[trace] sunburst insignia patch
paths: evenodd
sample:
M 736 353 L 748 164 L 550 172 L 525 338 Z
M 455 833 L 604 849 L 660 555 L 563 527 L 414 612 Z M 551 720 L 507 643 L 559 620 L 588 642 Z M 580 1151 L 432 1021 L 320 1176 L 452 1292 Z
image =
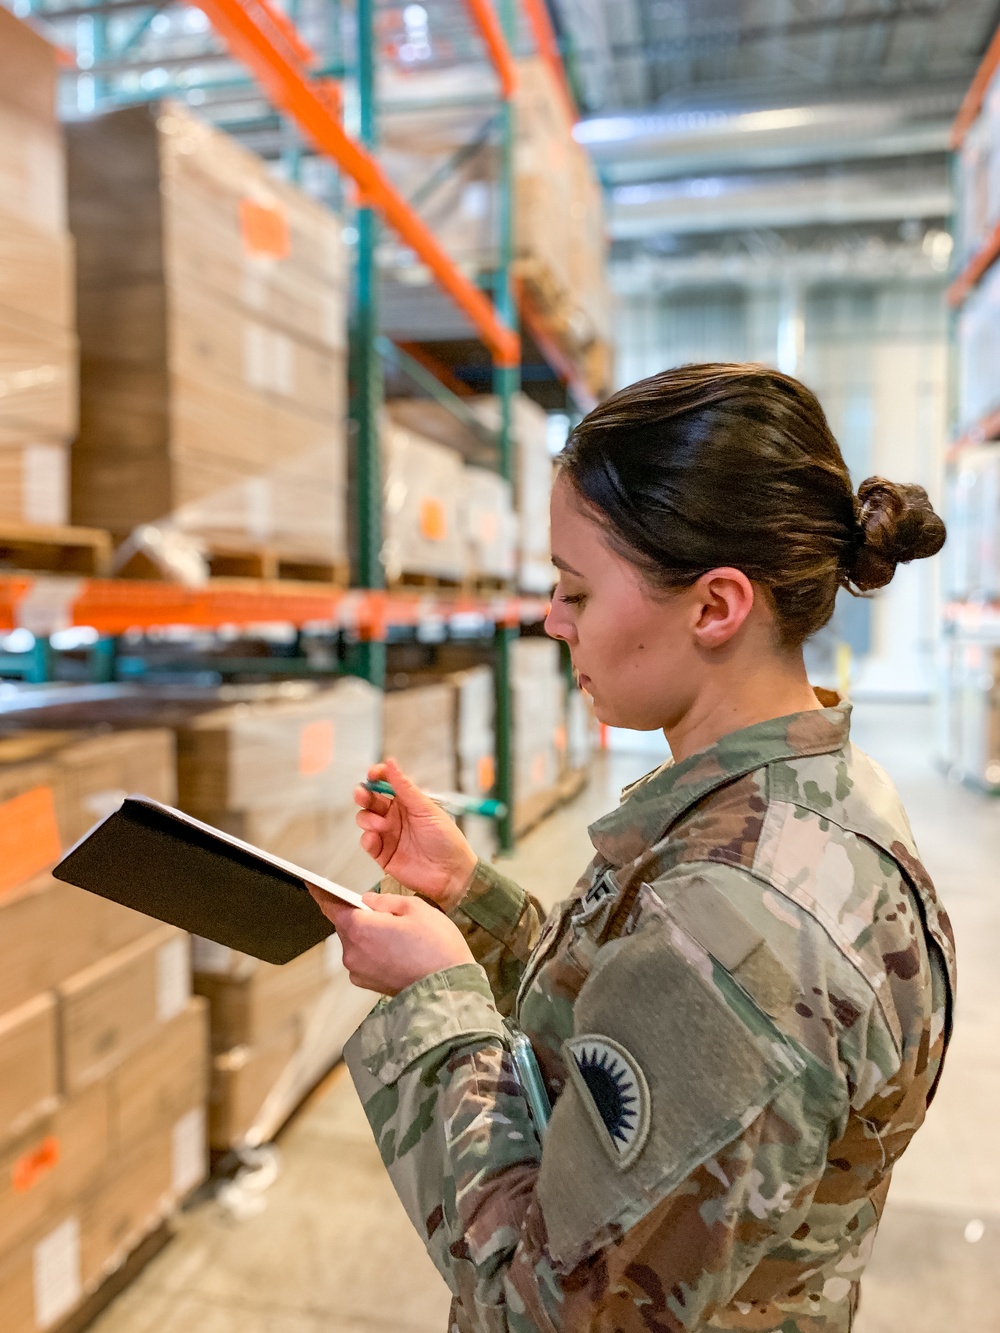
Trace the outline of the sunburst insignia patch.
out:
M 607 1037 L 595 1035 L 582 1035 L 567 1041 L 582 1087 L 581 1092 L 591 1118 L 597 1121 L 616 1161 L 623 1167 L 629 1165 L 642 1149 L 649 1127 L 650 1099 L 648 1086 L 638 1063 L 620 1044 Z

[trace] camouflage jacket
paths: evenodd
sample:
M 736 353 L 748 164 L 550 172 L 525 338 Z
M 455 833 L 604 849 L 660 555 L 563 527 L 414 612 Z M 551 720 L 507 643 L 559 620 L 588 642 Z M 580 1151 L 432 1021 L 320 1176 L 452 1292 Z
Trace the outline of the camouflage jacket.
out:
M 948 1041 L 954 990 L 954 948 L 949 923 L 921 866 L 898 797 L 884 773 L 850 743 L 848 705 L 757 724 L 640 781 L 589 831 L 597 854 L 572 895 L 545 920 L 537 903 L 492 868 L 481 864 L 456 913 L 479 962 L 439 971 L 378 1005 L 348 1045 L 348 1063 L 394 1186 L 453 1294 L 452 1329 L 464 1333 L 600 1330 L 609 1333 L 711 1329 L 838 1333 L 849 1328 L 894 1163 L 924 1118 Z M 542 1148 L 512 1066 L 502 1016 L 508 1012 L 532 1040 L 554 1107 Z

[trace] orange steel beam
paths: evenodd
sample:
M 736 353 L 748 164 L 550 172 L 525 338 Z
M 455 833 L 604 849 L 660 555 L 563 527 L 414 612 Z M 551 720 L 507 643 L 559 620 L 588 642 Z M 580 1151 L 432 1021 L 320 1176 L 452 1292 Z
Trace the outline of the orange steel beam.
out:
M 518 77 L 517 68 L 503 31 L 493 0 L 466 0 L 467 7 L 486 45 L 501 82 L 504 98 L 508 99 L 512 98 L 517 89 Z
M 533 34 L 538 53 L 552 71 L 565 104 L 565 108 L 571 124 L 575 124 L 579 118 L 577 106 L 569 85 L 552 22 L 545 0 L 520 0 Z
M 280 621 L 297 625 L 327 624 L 364 630 L 374 624 L 415 625 L 430 615 L 449 616 L 476 613 L 496 622 L 541 620 L 547 615 L 548 599 L 502 593 L 480 597 L 455 591 L 426 589 L 388 592 L 349 591 L 327 585 L 216 578 L 203 587 L 191 588 L 156 580 L 80 579 L 71 605 L 65 609 L 70 624 L 91 627 L 110 635 L 176 624 L 214 629 L 222 625 L 249 626 Z M 20 624 L 19 607 L 36 582 L 33 575 L 0 574 L 0 630 L 9 630 Z
M 302 55 L 303 43 L 290 38 L 286 22 L 277 19 L 267 0 L 204 0 L 200 5 L 234 55 L 252 70 L 274 103 L 290 116 L 320 151 L 332 159 L 357 184 L 363 203 L 375 209 L 427 266 L 442 287 L 469 318 L 499 366 L 517 366 L 521 351 L 518 335 L 501 320 L 488 298 L 456 267 L 429 228 L 393 186 L 374 157 L 346 135 L 330 103 L 329 88 L 314 80 Z
M 995 72 L 1000 66 L 1000 28 L 998 28 L 980 64 L 962 103 L 952 127 L 951 145 L 954 150 L 959 148 L 980 111 L 987 88 Z

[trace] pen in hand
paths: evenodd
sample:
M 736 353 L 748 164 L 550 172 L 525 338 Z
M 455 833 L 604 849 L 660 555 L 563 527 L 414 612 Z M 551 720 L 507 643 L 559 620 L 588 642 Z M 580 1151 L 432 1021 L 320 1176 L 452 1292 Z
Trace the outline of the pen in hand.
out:
M 496 819 L 503 818 L 508 810 L 504 803 L 492 798 L 481 798 L 457 792 L 436 793 L 424 791 L 423 795 L 453 815 L 472 814 Z M 393 798 L 396 793 L 391 784 L 381 780 L 374 781 L 366 780 L 361 783 L 362 787 L 371 792 Z

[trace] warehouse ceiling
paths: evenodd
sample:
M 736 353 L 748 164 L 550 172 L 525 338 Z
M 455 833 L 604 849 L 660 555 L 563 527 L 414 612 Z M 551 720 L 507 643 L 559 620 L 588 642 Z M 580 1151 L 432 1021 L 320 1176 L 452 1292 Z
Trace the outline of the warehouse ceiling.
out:
M 593 156 L 606 190 L 615 284 L 622 290 L 704 282 L 767 282 L 792 275 L 808 280 L 883 272 L 912 277 L 940 275 L 949 265 L 948 219 L 952 206 L 948 145 L 949 124 L 1000 17 L 1000 0 L 548 0 L 582 112 L 577 134 Z M 267 156 L 286 159 L 307 186 L 337 202 L 337 183 L 240 69 L 230 60 L 197 7 L 161 0 L 9 0 L 16 9 L 46 18 L 58 41 L 76 49 L 83 72 L 68 91 L 67 113 L 84 115 L 106 103 L 165 94 L 180 96 Z M 376 1 L 382 99 L 400 110 L 413 84 L 454 88 L 458 66 L 464 74 L 464 98 L 491 103 L 496 85 L 464 0 Z M 288 0 L 300 28 L 331 70 L 350 72 L 355 34 L 352 0 Z M 520 19 L 518 50 L 533 49 L 521 6 L 513 0 Z M 471 134 L 487 112 L 470 114 Z
M 592 153 L 607 189 L 615 284 L 623 292 L 688 284 L 885 276 L 924 277 L 945 271 L 951 254 L 946 224 L 952 208 L 948 144 L 950 123 L 1000 18 L 998 0 L 554 0 L 564 38 L 571 49 L 570 67 L 585 113 L 576 133 Z

